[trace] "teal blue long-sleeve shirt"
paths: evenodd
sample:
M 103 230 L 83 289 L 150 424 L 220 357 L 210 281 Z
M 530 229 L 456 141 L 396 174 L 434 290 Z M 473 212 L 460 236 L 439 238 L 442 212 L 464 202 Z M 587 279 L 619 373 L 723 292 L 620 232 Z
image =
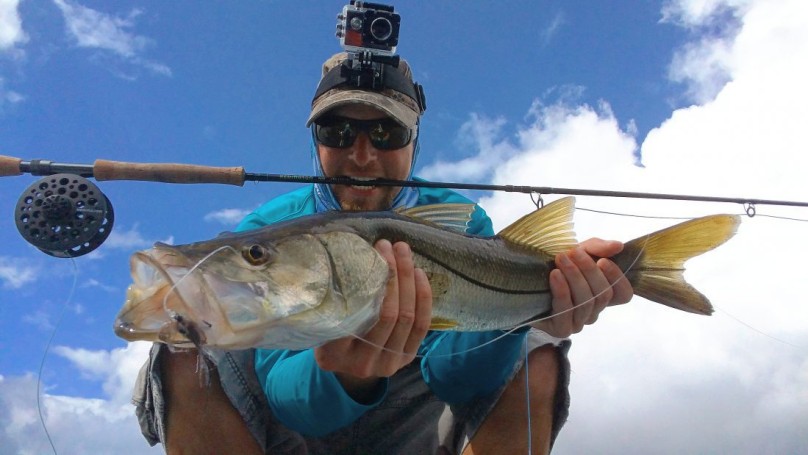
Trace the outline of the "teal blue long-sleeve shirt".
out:
M 387 392 L 387 379 L 368 403 L 358 403 L 347 394 L 333 372 L 321 370 L 316 362 L 312 349 L 300 351 L 257 349 L 255 353 L 255 371 L 275 417 L 289 428 L 307 436 L 320 437 L 350 424 L 383 401 Z M 504 336 L 502 331 L 474 332 L 444 332 L 430 331 L 419 348 L 423 378 L 434 394 L 446 403 L 462 403 L 479 396 L 491 393 L 501 387 L 510 375 L 524 342 L 525 331 Z M 243 231 L 315 213 L 313 186 L 307 186 L 267 202 L 243 219 L 236 230 Z M 471 203 L 468 199 L 450 190 L 420 188 L 417 205 L 440 203 Z M 485 236 L 494 235 L 491 221 L 479 206 L 469 224 L 468 233 Z

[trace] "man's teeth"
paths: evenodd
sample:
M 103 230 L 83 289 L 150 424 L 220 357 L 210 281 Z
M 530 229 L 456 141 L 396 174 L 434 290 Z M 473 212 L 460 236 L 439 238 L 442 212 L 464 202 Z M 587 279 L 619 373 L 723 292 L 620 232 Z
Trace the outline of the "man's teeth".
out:
M 370 190 L 375 188 L 375 186 L 369 185 L 350 185 L 354 188 L 359 189 Z M 360 181 L 371 181 L 377 179 L 373 177 L 351 177 L 352 179 Z

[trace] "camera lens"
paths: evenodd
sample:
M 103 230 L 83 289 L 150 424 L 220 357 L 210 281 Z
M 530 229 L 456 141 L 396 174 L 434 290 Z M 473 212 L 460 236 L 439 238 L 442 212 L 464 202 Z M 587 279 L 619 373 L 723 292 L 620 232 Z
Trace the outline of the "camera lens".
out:
M 363 20 L 359 17 L 352 17 L 350 21 L 350 26 L 353 30 L 360 31 L 361 31 L 363 24 Z
M 393 26 L 389 19 L 382 17 L 376 17 L 371 23 L 369 33 L 375 40 L 384 42 L 390 38 L 392 34 L 393 30 Z

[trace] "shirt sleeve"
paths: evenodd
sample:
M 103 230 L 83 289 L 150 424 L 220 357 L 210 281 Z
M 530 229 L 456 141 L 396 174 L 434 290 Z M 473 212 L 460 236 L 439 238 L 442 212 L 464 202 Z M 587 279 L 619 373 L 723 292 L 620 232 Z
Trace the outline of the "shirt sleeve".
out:
M 334 374 L 319 368 L 314 357 L 313 349 L 302 351 L 274 350 L 256 350 L 255 359 L 255 370 L 274 416 L 287 427 L 306 436 L 317 437 L 322 436 L 348 425 L 381 402 L 387 394 L 388 380 L 385 378 L 375 397 L 368 403 L 358 403 L 347 394 Z
M 515 364 L 522 353 L 526 335 L 529 328 L 522 328 L 510 333 L 504 331 L 468 332 L 432 332 L 422 346 L 424 356 L 421 362 L 422 374 L 430 389 L 442 400 L 451 404 L 460 403 L 495 392 L 511 377 Z

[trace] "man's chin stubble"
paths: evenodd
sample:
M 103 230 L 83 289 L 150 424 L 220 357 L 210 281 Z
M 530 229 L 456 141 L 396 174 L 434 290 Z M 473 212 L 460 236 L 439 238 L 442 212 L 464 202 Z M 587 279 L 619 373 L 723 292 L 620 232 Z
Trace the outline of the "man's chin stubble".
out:
M 343 211 L 374 211 L 389 210 L 392 206 L 393 201 L 400 188 L 394 188 L 393 191 L 387 192 L 386 193 L 381 203 L 377 205 L 373 204 L 369 204 L 367 200 L 357 200 L 339 201 Z

